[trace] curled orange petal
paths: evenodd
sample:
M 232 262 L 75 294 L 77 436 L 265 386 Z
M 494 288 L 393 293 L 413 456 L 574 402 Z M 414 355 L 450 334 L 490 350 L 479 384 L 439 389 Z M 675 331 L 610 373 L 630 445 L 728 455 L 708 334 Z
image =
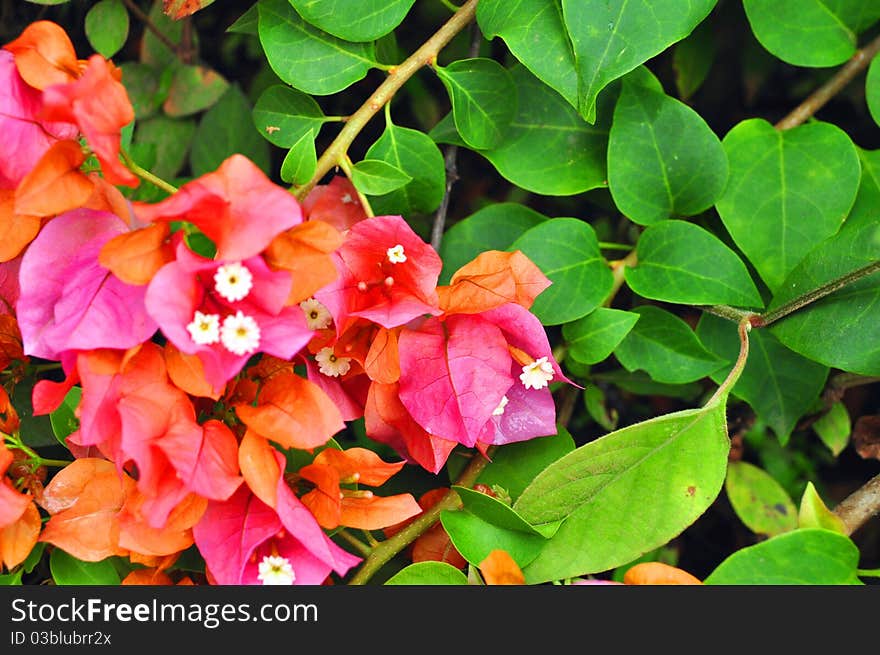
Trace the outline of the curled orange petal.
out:
M 630 567 L 624 575 L 624 584 L 633 585 L 698 585 L 703 583 L 691 574 L 679 568 L 660 562 L 643 562 Z

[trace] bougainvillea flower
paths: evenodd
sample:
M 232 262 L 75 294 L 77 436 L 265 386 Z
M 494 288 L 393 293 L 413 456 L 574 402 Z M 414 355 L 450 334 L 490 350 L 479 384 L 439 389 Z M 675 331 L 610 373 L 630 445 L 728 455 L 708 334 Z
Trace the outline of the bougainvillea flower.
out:
M 484 252 L 454 273 L 448 286 L 439 287 L 440 307 L 447 313 L 478 313 L 498 307 L 509 302 L 520 304 L 527 309 L 531 307 L 535 298 L 552 283 L 531 260 L 520 251 L 508 252 L 492 250 Z
M 51 85 L 69 83 L 79 77 L 81 70 L 81 63 L 78 59 L 73 45 L 65 30 L 59 24 L 46 20 L 39 20 L 28 25 L 16 39 L 2 47 L 14 55 L 16 67 L 25 82 L 36 89 L 42 90 Z
M 117 517 L 120 525 L 119 546 L 130 551 L 132 561 L 151 561 L 155 558 L 171 558 L 189 547 L 194 543 L 192 532 L 192 528 L 200 519 L 207 507 L 207 500 L 195 494 L 188 494 L 170 513 L 165 524 L 160 528 L 151 527 L 143 518 L 142 507 L 147 498 L 135 488 L 130 490 Z
M 9 314 L 0 313 L 0 370 L 5 369 L 15 360 L 23 361 L 26 359 L 23 352 L 21 335 L 15 317 Z M 4 428 L 0 428 L 9 433 L 11 430 Z M 9 410 L 15 411 L 10 405 Z
M 290 272 L 294 282 L 287 303 L 296 304 L 307 300 L 320 289 L 335 280 L 337 273 L 331 254 L 342 244 L 342 234 L 331 225 L 318 221 L 299 224 L 275 237 L 266 249 L 265 257 L 270 266 L 276 269 L 282 269 Z
M 13 189 L 35 165 L 52 144 L 60 140 L 75 139 L 78 132 L 76 125 L 66 121 L 55 122 L 39 117 L 42 106 L 42 94 L 22 79 L 15 65 L 13 54 L 6 50 L 0 50 L 0 104 L 0 132 L 3 136 L 3 148 L 0 152 L 0 188 Z
M 57 141 L 47 150 L 34 167 L 21 181 L 15 191 L 15 203 L 13 208 L 16 215 L 45 217 L 52 216 L 83 206 L 93 194 L 93 181 L 79 169 L 86 157 L 78 142 L 71 140 Z
M 127 225 L 117 215 L 86 209 L 77 209 L 57 217 L 45 225 L 23 256 L 19 278 L 21 290 L 16 309 L 26 354 L 58 361 L 64 351 L 103 348 L 127 349 L 147 340 L 155 333 L 157 325 L 147 312 L 144 302 L 145 288 L 124 283 L 98 263 L 98 254 L 104 244 L 112 237 L 127 230 Z
M 126 90 L 121 81 L 121 70 L 102 56 L 95 54 L 90 57 L 81 76 L 73 82 L 48 86 L 43 90 L 43 109 L 41 115 L 47 120 L 75 123 L 101 165 L 102 174 L 110 183 L 134 187 L 138 186 L 140 180 L 124 166 L 119 159 L 121 139 L 121 129 L 134 120 L 134 112 Z
M 364 408 L 370 383 L 369 377 L 362 373 L 340 377 L 329 375 L 321 371 L 318 363 L 310 358 L 302 357 L 306 370 L 307 379 L 320 388 L 332 401 L 339 411 L 344 422 L 360 419 L 364 414 Z
M 279 476 L 277 495 L 277 509 L 266 504 L 243 485 L 228 501 L 209 503 L 207 510 L 193 531 L 196 544 L 214 581 L 222 585 L 253 584 L 285 584 L 312 585 L 321 584 L 333 570 L 341 576 L 362 560 L 336 545 L 323 531 L 307 508 L 297 499 L 284 481 L 283 476 Z
M 235 154 L 225 160 L 216 171 L 201 176 L 181 186 L 176 193 L 156 204 L 135 203 L 135 212 L 143 222 L 172 221 L 184 221 L 194 224 L 217 246 L 217 259 L 225 261 L 241 261 L 258 255 L 282 232 L 302 222 L 301 208 L 294 196 L 285 189 L 275 184 L 253 163 L 243 155 Z
M 11 569 L 24 561 L 28 556 L 38 541 L 42 525 L 41 517 L 35 504 L 31 502 L 26 506 L 25 510 L 17 520 L 10 524 L 0 528 L 0 562 L 5 565 L 7 569 Z
M 30 495 L 21 493 L 13 486 L 12 482 L 6 475 L 14 459 L 13 454 L 4 444 L 0 442 L 0 527 L 11 525 L 21 517 L 32 500 Z
M 622 582 L 627 585 L 699 585 L 703 584 L 701 580 L 683 569 L 661 562 L 640 562 L 627 569 Z
M 488 585 L 525 585 L 525 577 L 520 567 L 509 553 L 502 549 L 493 549 L 478 565 L 484 581 Z
M 260 255 L 240 261 L 208 259 L 193 253 L 179 237 L 175 249 L 176 259 L 159 270 L 146 288 L 145 306 L 166 337 L 183 353 L 198 356 L 202 362 L 206 380 L 218 391 L 238 373 L 252 355 L 262 352 L 284 359 L 291 359 L 312 338 L 301 307 L 286 305 L 291 285 L 291 275 L 284 271 L 272 271 Z
M 125 283 L 136 285 L 146 285 L 160 268 L 174 259 L 174 250 L 169 238 L 171 229 L 168 224 L 156 223 L 128 232 L 117 235 L 107 242 L 99 253 L 99 262 Z
M 314 296 L 330 310 L 340 334 L 348 327 L 349 317 L 363 317 L 387 328 L 399 327 L 422 314 L 439 314 L 436 286 L 442 266 L 439 255 L 417 235 L 401 216 L 377 216 L 359 222 L 352 226 L 335 257 L 339 278 Z
M 399 399 L 399 383 L 387 384 L 374 382 L 370 385 L 364 412 L 366 434 L 373 440 L 390 446 L 402 457 L 408 461 L 418 464 L 428 471 L 435 473 L 440 471 L 458 442 L 430 434 L 414 420 Z
M 387 463 L 371 450 L 355 447 L 343 451 L 327 447 L 317 455 L 312 463 L 299 470 L 299 477 L 314 483 L 316 487 L 301 497 L 302 502 L 312 511 L 321 526 L 328 529 L 344 526 L 369 530 L 380 529 L 407 519 L 422 511 L 411 494 L 399 494 L 388 496 L 376 496 L 371 491 L 360 489 L 361 485 L 377 487 L 383 484 L 404 466 L 405 462 Z M 358 484 L 358 489 L 343 488 L 342 484 Z
M 0 261 L 0 315 L 14 315 L 17 302 L 20 294 L 19 273 L 21 262 L 21 256 L 5 261 Z
M 305 218 L 309 221 L 320 221 L 328 223 L 341 232 L 345 232 L 358 222 L 368 217 L 359 199 L 357 191 L 351 181 L 343 176 L 334 176 L 328 184 L 317 185 L 311 190 L 302 203 L 302 207 Z

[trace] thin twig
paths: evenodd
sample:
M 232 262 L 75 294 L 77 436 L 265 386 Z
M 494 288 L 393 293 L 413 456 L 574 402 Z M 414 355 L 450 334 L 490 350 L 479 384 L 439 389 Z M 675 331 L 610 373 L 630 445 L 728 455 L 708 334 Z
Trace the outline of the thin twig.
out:
M 880 511 L 880 475 L 877 475 L 842 501 L 835 507 L 834 512 L 843 522 L 849 536 Z
M 122 0 L 127 8 L 144 24 L 146 28 L 154 34 L 158 40 L 164 44 L 173 53 L 179 56 L 178 49 L 179 45 L 175 43 L 157 27 L 146 13 L 132 0 Z
M 880 35 L 867 45 L 856 52 L 845 65 L 841 68 L 828 80 L 785 117 L 776 123 L 775 127 L 780 130 L 790 129 L 803 123 L 811 117 L 838 93 L 864 69 L 868 66 L 871 61 L 880 50 Z
M 468 0 L 440 29 L 399 66 L 390 68 L 388 77 L 356 112 L 352 114 L 339 133 L 318 160 L 315 173 L 307 183 L 295 188 L 294 193 L 301 201 L 315 185 L 331 170 L 336 166 L 342 155 L 346 153 L 352 142 L 376 113 L 391 99 L 407 80 L 423 67 L 435 61 L 438 53 L 445 46 L 475 18 L 477 0 Z

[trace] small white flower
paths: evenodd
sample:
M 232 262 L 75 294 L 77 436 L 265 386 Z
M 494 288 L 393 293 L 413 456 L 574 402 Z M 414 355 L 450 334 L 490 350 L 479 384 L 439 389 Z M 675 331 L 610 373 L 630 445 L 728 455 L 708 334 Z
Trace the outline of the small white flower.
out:
M 502 398 L 497 407 L 493 410 L 492 415 L 495 416 L 500 416 L 504 414 L 505 408 L 509 401 L 508 397 L 505 394 Z
M 258 566 L 258 579 L 265 585 L 291 585 L 295 581 L 296 577 L 292 566 L 288 559 L 280 556 L 265 556 Z
M 393 264 L 403 263 L 407 261 L 403 246 L 398 244 L 390 248 L 388 248 L 386 252 L 388 260 Z
M 299 304 L 303 311 L 309 328 L 313 330 L 323 329 L 328 327 L 332 321 L 332 317 L 328 309 L 321 303 L 314 298 L 309 298 Z
M 522 372 L 519 377 L 522 383 L 526 389 L 540 389 L 546 387 L 554 375 L 552 364 L 548 361 L 548 357 L 544 356 L 529 364 L 522 367 Z
M 260 341 L 260 328 L 253 318 L 245 315 L 239 310 L 235 315 L 230 314 L 224 319 L 220 333 L 221 342 L 226 349 L 237 355 L 243 355 L 253 352 L 258 348 Z
M 333 377 L 344 375 L 349 371 L 351 358 L 345 357 L 337 357 L 331 347 L 325 347 L 318 351 L 315 357 L 319 365 L 319 369 L 322 374 Z
M 206 345 L 218 342 L 220 338 L 219 315 L 215 314 L 206 314 L 196 311 L 193 320 L 187 325 L 187 329 L 194 343 L 201 345 Z
M 241 300 L 247 296 L 253 285 L 253 277 L 251 272 L 239 262 L 225 264 L 220 266 L 214 274 L 215 289 L 222 297 L 231 302 L 235 302 Z

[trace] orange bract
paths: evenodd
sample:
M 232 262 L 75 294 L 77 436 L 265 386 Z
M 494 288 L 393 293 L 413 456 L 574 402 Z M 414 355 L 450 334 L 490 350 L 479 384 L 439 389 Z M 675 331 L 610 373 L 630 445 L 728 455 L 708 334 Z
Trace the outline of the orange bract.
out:
M 190 395 L 209 398 L 216 400 L 222 395 L 222 390 L 218 393 L 214 391 L 213 387 L 205 378 L 202 361 L 195 355 L 184 353 L 179 350 L 169 340 L 164 347 L 165 361 L 167 372 L 173 384 Z
M 0 559 L 7 569 L 11 569 L 25 560 L 38 541 L 41 527 L 41 519 L 38 509 L 33 503 L 29 503 L 20 518 L 15 522 L 0 529 Z
M 51 85 L 72 82 L 80 75 L 80 65 L 73 45 L 64 28 L 50 21 L 42 20 L 29 24 L 19 37 L 3 47 L 14 54 L 16 66 L 22 78 L 32 87 L 42 90 Z
M 277 487 L 281 472 L 276 456 L 276 451 L 267 440 L 252 430 L 248 430 L 240 442 L 238 458 L 240 469 L 246 483 L 251 490 L 262 502 L 271 507 L 275 507 L 277 503 Z
M 642 562 L 629 568 L 624 575 L 624 584 L 631 585 L 699 585 L 703 583 L 691 574 L 679 568 L 660 562 Z
M 55 142 L 43 155 L 32 170 L 23 178 L 15 192 L 14 212 L 19 215 L 47 217 L 52 216 L 83 206 L 93 193 L 93 181 L 79 169 L 85 160 L 85 154 L 77 141 L 67 140 Z
M 478 566 L 483 576 L 485 582 L 489 585 L 521 585 L 525 584 L 525 579 L 522 571 L 510 554 L 503 550 L 494 548 Z
M 40 216 L 16 214 L 14 209 L 15 203 L 15 190 L 11 189 L 5 190 L 0 188 L 0 262 L 7 262 L 20 255 L 22 251 L 37 235 L 42 224 L 42 220 Z
M 174 259 L 173 248 L 169 240 L 170 229 L 168 224 L 156 223 L 134 231 L 120 234 L 109 240 L 102 248 L 99 255 L 99 263 L 110 270 L 117 277 L 128 284 L 137 285 L 147 284 L 161 267 Z
M 336 279 L 337 271 L 330 254 L 342 244 L 342 236 L 334 227 L 327 223 L 316 221 L 301 223 L 275 237 L 266 250 L 265 258 L 273 268 L 291 271 L 293 279 L 293 284 L 287 304 L 295 304 L 307 299 L 320 289 Z

